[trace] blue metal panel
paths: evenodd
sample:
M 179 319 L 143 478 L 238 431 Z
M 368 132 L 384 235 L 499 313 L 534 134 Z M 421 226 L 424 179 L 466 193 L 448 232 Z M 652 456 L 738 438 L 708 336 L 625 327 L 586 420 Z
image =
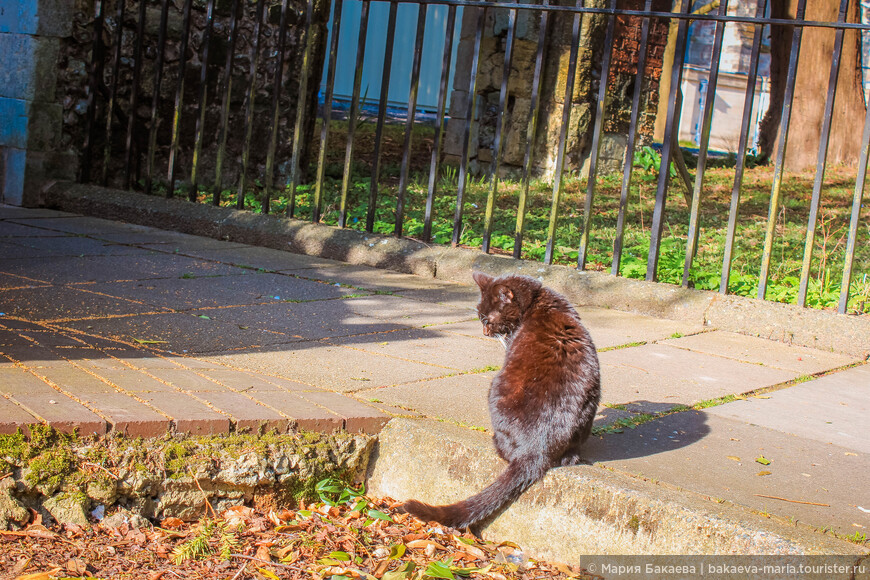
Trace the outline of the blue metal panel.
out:
M 432 110 L 436 109 L 444 41 L 444 29 L 447 13 L 447 5 L 428 6 L 428 20 L 424 40 L 419 91 L 417 105 L 418 110 Z M 395 44 L 393 52 L 392 71 L 388 99 L 391 105 L 406 107 L 409 91 L 417 15 L 417 4 L 400 4 L 398 8 Z M 361 93 L 361 101 L 376 104 L 381 80 L 389 6 L 388 2 L 371 1 Z M 357 0 L 343 2 L 342 25 L 340 33 L 334 93 L 336 99 L 349 99 L 352 93 L 359 19 L 362 3 Z M 461 20 L 461 6 L 457 12 L 453 54 L 454 64 Z M 452 76 L 456 66 L 451 66 L 451 79 L 448 86 L 452 86 Z M 322 78 L 326 78 L 328 62 L 324 66 L 324 74 Z M 320 89 L 325 90 L 325 79 Z M 331 20 L 329 27 L 331 37 Z

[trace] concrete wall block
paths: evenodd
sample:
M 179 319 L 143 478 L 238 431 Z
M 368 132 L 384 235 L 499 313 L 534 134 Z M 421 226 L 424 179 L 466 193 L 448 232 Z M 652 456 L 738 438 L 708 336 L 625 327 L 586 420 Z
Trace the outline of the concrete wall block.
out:
M 24 34 L 0 34 L 0 75 L 0 97 L 36 101 L 50 102 L 55 100 L 59 38 L 35 37 Z
M 0 203 L 26 207 L 36 207 L 41 205 L 43 188 L 49 180 L 75 180 L 78 172 L 78 160 L 74 153 L 66 152 L 38 152 L 9 147 L 0 147 L 0 155 L 4 159 L 0 176 Z
M 25 176 L 26 172 L 27 152 L 21 149 L 0 146 L 0 155 L 3 159 L 3 171 L 0 175 L 3 179 L 0 182 L 0 202 L 7 204 L 18 206 L 23 205 Z
M 63 110 L 61 104 L 36 102 L 0 97 L 0 118 L 3 122 L 0 126 L 0 145 L 22 149 L 26 149 L 38 151 L 48 151 L 56 148 L 60 140 L 62 128 Z
M 0 33 L 15 33 L 62 37 L 70 36 L 72 31 L 72 19 L 74 4 L 66 0 L 0 0 Z

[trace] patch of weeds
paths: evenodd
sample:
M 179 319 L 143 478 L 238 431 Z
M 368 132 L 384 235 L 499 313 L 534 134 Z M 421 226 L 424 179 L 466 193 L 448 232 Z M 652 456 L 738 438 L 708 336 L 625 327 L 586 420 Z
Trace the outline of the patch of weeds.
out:
M 189 560 L 199 560 L 218 553 L 223 560 L 229 560 L 232 554 L 237 552 L 241 543 L 235 532 L 231 531 L 227 522 L 209 518 L 202 518 L 199 523 L 196 532 L 193 537 L 176 546 L 170 554 L 175 564 L 179 565 Z
M 623 433 L 625 428 L 634 429 L 638 426 L 656 419 L 660 416 L 643 413 L 634 416 L 619 419 L 605 426 L 598 427 L 594 427 L 592 431 L 592 435 L 602 435 L 612 433 Z
M 734 395 L 727 395 L 722 397 L 705 400 L 697 403 L 691 406 L 692 409 L 697 410 L 718 406 L 738 400 L 743 400 L 744 396 Z
M 468 371 L 468 374 L 480 374 L 493 371 L 498 371 L 502 368 L 500 366 L 492 365 L 488 365 L 488 366 L 472 369 Z
M 196 278 L 195 274 L 190 272 L 185 272 L 178 278 L 183 279 L 192 279 Z
M 599 348 L 597 352 L 604 352 L 608 351 L 619 350 L 646 345 L 648 343 L 645 341 L 636 341 L 638 342 L 633 342 L 615 346 Z
M 602 402 L 602 406 L 608 408 L 618 410 L 626 411 L 628 410 L 627 405 L 623 404 L 603 403 Z
M 679 332 L 673 332 L 675 333 L 671 334 L 669 338 L 672 339 L 676 339 L 681 338 L 684 336 L 683 333 Z

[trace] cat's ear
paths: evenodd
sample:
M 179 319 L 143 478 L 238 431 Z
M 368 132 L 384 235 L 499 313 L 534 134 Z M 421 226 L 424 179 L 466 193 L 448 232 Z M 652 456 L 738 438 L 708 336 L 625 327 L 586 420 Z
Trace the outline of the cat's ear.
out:
M 512 291 L 508 287 L 500 284 L 497 288 L 497 294 L 498 298 L 501 303 L 506 304 L 513 302 L 514 295 Z
M 492 282 L 493 278 L 490 276 L 481 272 L 473 272 L 472 276 L 474 280 L 481 289 L 486 288 Z

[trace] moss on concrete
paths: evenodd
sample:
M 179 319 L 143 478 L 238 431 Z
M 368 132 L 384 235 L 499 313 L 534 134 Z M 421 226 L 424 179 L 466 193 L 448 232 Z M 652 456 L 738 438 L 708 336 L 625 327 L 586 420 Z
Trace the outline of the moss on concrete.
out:
M 204 509 L 206 500 L 218 508 L 272 497 L 276 501 L 316 496 L 314 489 L 317 482 L 329 476 L 350 483 L 360 480 L 366 469 L 374 439 L 368 436 L 339 433 L 326 434 L 307 432 L 287 434 L 270 433 L 256 434 L 239 433 L 220 436 L 168 436 L 152 439 L 132 439 L 117 435 L 103 438 L 83 438 L 58 432 L 48 426 L 30 426 L 29 437 L 21 432 L 0 436 L 0 464 L 16 483 L 6 503 L 18 513 L 22 505 L 54 513 L 69 513 L 55 508 L 58 504 L 79 506 L 77 515 L 98 505 L 134 508 L 147 517 L 195 517 Z M 0 515 L 0 523 L 14 524 L 19 518 Z

